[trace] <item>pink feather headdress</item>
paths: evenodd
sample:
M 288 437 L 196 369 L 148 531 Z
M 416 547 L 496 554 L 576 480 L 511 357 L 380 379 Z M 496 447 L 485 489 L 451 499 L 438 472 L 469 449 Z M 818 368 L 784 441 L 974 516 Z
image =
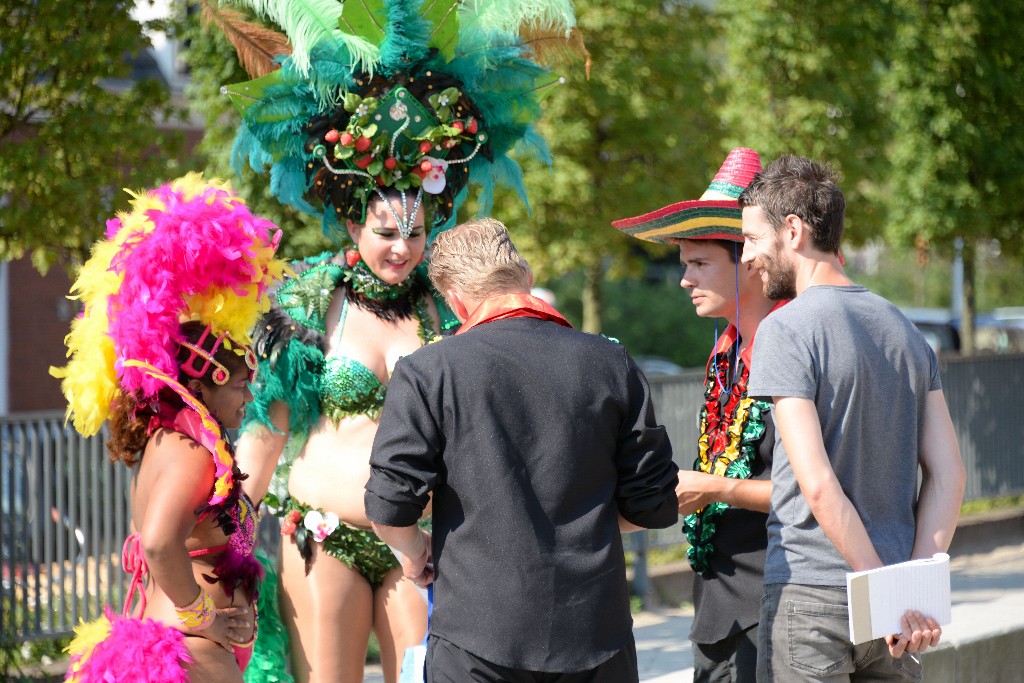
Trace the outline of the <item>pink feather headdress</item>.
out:
M 205 181 L 200 174 L 191 174 L 151 191 L 133 196 L 132 209 L 107 222 L 106 239 L 94 245 L 93 256 L 82 267 L 72 290 L 84 303 L 84 313 L 75 320 L 67 340 L 69 364 L 50 373 L 63 378 L 62 388 L 69 402 L 68 413 L 80 433 L 95 434 L 109 413 L 110 404 L 120 392 L 131 393 L 143 400 L 155 397 L 166 383 L 146 367 L 168 377 L 178 377 L 176 354 L 182 339 L 180 324 L 193 319 L 204 323 L 217 335 L 227 334 L 233 341 L 246 346 L 258 316 L 269 308 L 268 287 L 283 276 L 287 266 L 274 257 L 281 233 L 272 222 L 253 215 L 243 201 L 222 181 Z

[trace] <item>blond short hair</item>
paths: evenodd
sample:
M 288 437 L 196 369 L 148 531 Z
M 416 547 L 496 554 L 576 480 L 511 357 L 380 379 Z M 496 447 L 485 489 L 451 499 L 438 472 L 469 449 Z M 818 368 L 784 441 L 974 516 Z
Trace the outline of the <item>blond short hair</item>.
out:
M 481 218 L 469 221 L 439 234 L 433 244 L 429 265 L 429 276 L 436 289 L 446 297 L 449 290 L 455 290 L 479 301 L 498 294 L 530 289 L 532 275 L 528 262 L 518 253 L 505 226 L 493 218 Z

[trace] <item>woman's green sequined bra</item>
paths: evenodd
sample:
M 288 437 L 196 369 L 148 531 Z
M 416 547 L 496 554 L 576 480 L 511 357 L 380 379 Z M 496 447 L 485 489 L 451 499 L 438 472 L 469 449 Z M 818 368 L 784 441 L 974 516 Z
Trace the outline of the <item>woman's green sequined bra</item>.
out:
M 320 393 L 322 412 L 336 422 L 347 415 L 364 414 L 375 418 L 382 408 L 386 392 L 386 387 L 373 372 L 358 360 L 332 352 L 325 357 L 325 364 Z M 343 302 L 341 313 L 331 341 L 331 349 L 338 348 L 350 304 L 347 298 Z
M 335 423 L 355 413 L 376 418 L 383 403 L 386 387 L 375 374 L 355 359 L 326 355 L 326 314 L 336 288 L 347 284 L 357 296 L 366 286 L 340 254 L 324 253 L 307 259 L 296 267 L 297 275 L 286 282 L 276 293 L 277 306 L 265 315 L 253 336 L 261 364 L 257 382 L 253 386 L 254 400 L 247 409 L 243 432 L 256 424 L 276 431 L 269 418 L 270 405 L 278 400 L 289 407 L 289 432 L 307 434 L 314 429 L 321 415 L 326 415 Z M 394 286 L 397 297 L 379 297 L 376 305 L 385 309 L 406 306 L 418 320 L 420 340 L 425 344 L 436 338 L 427 302 L 432 297 L 437 307 L 442 333 L 449 332 L 458 326 L 458 320 L 440 297 L 429 285 L 424 264 L 420 264 L 403 286 Z M 372 300 L 360 299 L 360 307 Z M 388 319 L 386 310 L 379 314 Z M 347 295 L 343 305 L 350 305 Z M 339 320 L 338 332 L 344 326 Z

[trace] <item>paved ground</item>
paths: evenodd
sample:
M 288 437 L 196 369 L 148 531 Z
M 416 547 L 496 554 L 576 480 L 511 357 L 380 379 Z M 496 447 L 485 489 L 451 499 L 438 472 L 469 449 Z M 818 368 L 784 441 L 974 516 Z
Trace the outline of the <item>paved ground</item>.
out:
M 951 560 L 953 613 L 953 623 L 944 630 L 948 639 L 965 638 L 981 630 L 1024 623 L 1024 542 L 1018 545 L 1004 546 L 988 552 L 956 557 Z M 692 609 L 684 607 L 676 609 L 658 609 L 643 612 L 634 616 L 634 632 L 637 646 L 640 680 L 649 683 L 692 683 L 692 655 L 687 637 L 692 619 Z M 365 683 L 384 683 L 378 667 L 367 670 Z
M 963 639 L 980 632 L 1024 623 L 1024 543 L 1017 545 L 1001 547 L 989 552 L 951 558 L 951 571 L 953 623 L 944 629 L 946 639 Z M 692 655 L 687 637 L 693 612 L 679 609 L 645 612 L 636 617 L 634 631 L 637 642 L 640 680 L 649 683 L 690 683 L 692 679 Z

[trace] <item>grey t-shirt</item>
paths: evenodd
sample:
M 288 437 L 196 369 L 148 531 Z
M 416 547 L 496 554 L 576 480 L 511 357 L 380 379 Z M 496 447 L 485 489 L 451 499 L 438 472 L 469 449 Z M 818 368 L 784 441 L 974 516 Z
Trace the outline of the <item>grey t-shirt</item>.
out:
M 937 358 L 918 330 L 893 304 L 861 287 L 813 286 L 805 290 L 794 301 L 768 316 L 759 327 L 754 345 L 748 395 L 755 397 L 798 397 L 814 400 L 827 454 L 842 488 L 855 507 L 882 562 L 888 564 L 909 560 L 915 536 L 919 439 L 927 394 L 940 388 Z M 772 474 L 773 488 L 769 521 L 765 582 L 831 586 L 845 586 L 845 575 L 851 568 L 818 525 L 799 487 L 777 430 Z

